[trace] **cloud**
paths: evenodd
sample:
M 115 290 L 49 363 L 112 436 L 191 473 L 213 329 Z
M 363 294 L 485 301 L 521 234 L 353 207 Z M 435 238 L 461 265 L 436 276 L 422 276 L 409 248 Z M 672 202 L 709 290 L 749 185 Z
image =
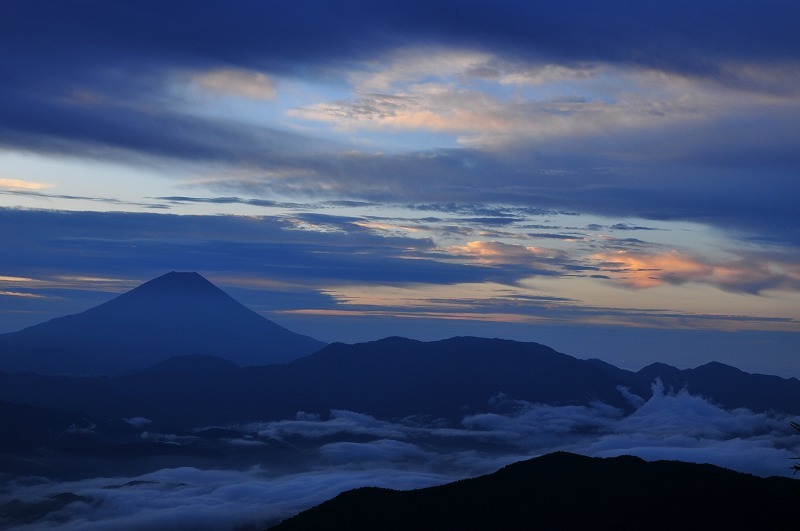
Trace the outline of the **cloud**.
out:
M 327 418 L 299 412 L 293 419 L 235 427 L 248 438 L 228 441 L 232 446 L 248 440 L 247 451 L 275 453 L 270 441 L 284 444 L 279 462 L 256 453 L 252 459 L 265 464 L 237 470 L 227 469 L 224 460 L 209 469 L 189 467 L 167 468 L 139 475 L 52 481 L 42 478 L 14 478 L 7 481 L 0 492 L 0 507 L 13 499 L 30 508 L 61 494 L 62 506 L 48 505 L 52 509 L 34 523 L 17 522 L 19 529 L 145 529 L 183 527 L 198 529 L 232 529 L 243 525 L 267 526 L 352 488 L 371 486 L 408 489 L 424 487 L 491 472 L 506 464 L 559 449 L 594 456 L 636 455 L 648 460 L 670 459 L 713 464 L 759 475 L 791 476 L 790 457 L 800 454 L 800 444 L 786 417 L 772 413 L 755 413 L 743 408 L 727 410 L 684 390 L 668 393 L 660 382 L 655 382 L 650 399 L 635 398 L 637 409 L 628 415 L 599 401 L 588 406 L 556 406 L 526 402 L 501 394 L 490 400 L 488 412 L 466 416 L 458 425 L 435 419 L 415 417 L 392 421 L 344 410 L 332 411 Z
M 393 316 L 405 322 L 391 333 L 412 336 L 437 321 L 458 320 L 466 323 L 593 324 L 714 329 L 798 329 L 788 302 L 784 313 L 754 310 L 748 297 L 758 292 L 774 301 L 778 290 L 787 298 L 800 287 L 800 274 L 791 253 L 749 251 L 738 259 L 718 260 L 695 253 L 672 251 L 658 241 L 609 237 L 605 232 L 575 228 L 575 238 L 542 238 L 526 229 L 538 216 L 559 216 L 582 225 L 578 216 L 509 207 L 449 204 L 416 204 L 410 210 L 395 206 L 391 216 L 374 216 L 378 206 L 327 205 L 319 208 L 305 203 L 280 204 L 275 211 L 251 216 L 218 216 L 46 211 L 0 209 L 0 232 L 6 245 L 16 250 L 4 276 L 34 279 L 28 282 L 0 282 L 0 291 L 27 293 L 47 298 L 0 297 L 0 311 L 9 310 L 5 331 L 12 331 L 50 318 L 85 310 L 168 270 L 199 271 L 253 309 L 279 321 L 291 318 L 313 336 L 328 325 L 331 316 L 340 316 L 336 329 L 348 318 L 370 317 L 385 325 Z M 688 308 L 660 295 L 650 300 L 587 298 L 605 282 L 638 287 L 686 283 L 719 287 L 737 295 L 737 306 Z M 468 223 L 476 215 L 510 221 L 500 230 L 483 230 Z M 571 236 L 560 223 L 548 234 Z M 670 231 L 646 231 L 647 236 L 672 237 Z M 332 331 L 329 340 L 348 339 Z M 498 331 L 482 330 L 480 334 L 497 335 Z M 580 284 L 587 289 L 562 290 Z
M 501 393 L 489 401 L 490 411 L 464 417 L 457 427 L 442 421 L 412 418 L 391 422 L 349 411 L 332 411 L 329 419 L 299 413 L 297 419 L 250 425 L 261 437 L 287 442 L 305 439 L 323 441 L 318 451 L 334 462 L 397 462 L 409 459 L 415 462 L 441 463 L 447 454 L 459 453 L 466 448 L 479 448 L 487 454 L 522 457 L 563 449 L 589 455 L 608 456 L 629 453 L 652 459 L 667 459 L 680 454 L 683 460 L 710 463 L 760 475 L 789 475 L 788 459 L 800 446 L 790 427 L 788 417 L 772 413 L 755 413 L 745 408 L 727 410 L 699 396 L 692 395 L 684 389 L 669 393 L 660 381 L 655 381 L 650 399 L 644 400 L 625 389 L 619 389 L 637 409 L 628 415 L 616 408 L 600 402 L 585 406 L 556 406 L 516 400 Z M 472 454 L 472 466 L 476 467 L 483 457 Z M 348 440 L 367 436 L 375 439 L 367 442 Z M 332 437 L 345 440 L 326 442 Z
M 128 418 L 122 419 L 127 423 L 135 428 L 140 429 L 152 423 L 152 420 L 144 417 L 139 416 L 137 417 Z
M 22 180 L 12 179 L 0 178 L 0 188 L 3 188 L 15 190 L 39 190 L 48 188 L 53 186 L 51 184 L 41 183 Z
M 618 223 L 609 227 L 610 229 L 617 230 L 659 230 L 652 227 L 641 226 L 637 226 L 626 223 Z
M 371 462 L 402 461 L 416 459 L 428 460 L 434 456 L 433 452 L 423 450 L 416 445 L 410 443 L 388 439 L 378 439 L 380 440 L 365 443 L 345 442 L 331 443 L 321 446 L 319 450 L 325 458 L 333 462 L 348 463 L 353 462 L 364 463 Z
M 657 382 L 651 399 L 631 415 L 621 420 L 616 427 L 616 433 L 609 433 L 591 444 L 586 450 L 590 455 L 605 456 L 629 453 L 647 459 L 674 459 L 702 463 L 708 462 L 716 465 L 763 475 L 786 475 L 785 466 L 797 445 L 787 430 L 789 418 L 754 413 L 746 409 L 725 410 L 699 397 L 691 395 L 685 390 L 672 394 L 666 394 L 661 383 Z
M 604 271 L 614 274 L 619 281 L 632 287 L 644 288 L 657 286 L 664 282 L 680 283 L 695 280 L 701 280 L 710 277 L 713 272 L 713 267 L 703 263 L 693 257 L 673 251 L 668 253 L 656 254 L 637 254 L 624 251 L 618 251 L 613 254 L 599 254 L 594 257 L 601 261 L 601 267 Z
M 0 296 L 16 297 L 29 298 L 45 298 L 45 296 L 38 294 L 25 292 L 15 291 L 0 290 Z
M 100 203 L 113 206 L 125 206 L 144 207 L 150 209 L 164 209 L 169 208 L 165 205 L 160 203 L 142 202 L 127 201 L 116 198 L 89 196 L 82 196 L 74 195 L 45 193 L 36 191 L 39 188 L 25 187 L 12 188 L 9 190 L 0 190 L 0 195 L 19 196 L 23 196 L 47 199 L 57 199 L 69 201 L 86 201 L 96 203 Z
M 17 231 L 5 230 L 6 242 L 26 251 L 18 265 L 29 271 L 45 271 L 47 264 L 60 263 L 64 274 L 80 277 L 106 275 L 113 278 L 122 271 L 132 272 L 144 280 L 151 274 L 172 270 L 226 271 L 234 255 L 241 270 L 279 278 L 286 282 L 302 279 L 306 283 L 315 278 L 339 278 L 338 282 L 356 277 L 391 280 L 395 282 L 434 281 L 478 278 L 481 269 L 434 261 L 425 254 L 433 247 L 429 239 L 382 234 L 354 224 L 355 218 L 310 214 L 264 217 L 227 216 L 174 216 L 149 214 L 77 213 L 0 210 L 0 218 L 26 220 Z M 105 256 L 104 261 L 93 263 L 91 272 L 85 270 L 85 260 L 77 260 L 79 248 L 84 256 Z M 263 269 L 262 256 L 274 256 L 272 273 Z M 39 238 L 42 229 L 49 235 L 45 241 Z
M 708 120 L 738 102 L 739 98 L 726 93 L 727 99 L 721 95 L 721 87 L 679 76 L 671 76 L 660 70 L 618 68 L 608 64 L 596 64 L 582 69 L 565 66 L 506 61 L 484 54 L 466 54 L 453 51 L 413 50 L 401 54 L 387 65 L 376 66 L 373 76 L 350 75 L 354 96 L 350 99 L 330 101 L 291 111 L 292 116 L 331 123 L 338 129 L 402 130 L 452 133 L 461 145 L 492 148 L 558 138 L 613 134 L 618 130 L 635 130 Z M 519 85 L 515 91 L 504 90 L 507 84 Z
M 781 261 L 767 261 L 750 257 L 715 263 L 691 254 L 674 251 L 658 253 L 647 253 L 624 250 L 619 250 L 613 253 L 598 253 L 593 258 L 600 261 L 600 269 L 622 284 L 636 288 L 652 288 L 664 283 L 677 284 L 688 282 L 699 282 L 708 283 L 724 290 L 757 294 L 762 291 L 773 288 L 785 288 L 795 290 L 800 288 L 800 283 L 792 270 L 785 270 Z
M 229 470 L 207 470 L 185 467 L 158 471 L 134 477 L 98 478 L 60 483 L 15 484 L 13 497 L 29 503 L 65 492 L 82 497 L 30 525 L 14 526 L 19 529 L 43 529 L 52 527 L 65 530 L 160 529 L 187 527 L 194 529 L 232 529 L 242 526 L 262 526 L 271 525 L 300 511 L 334 496 L 342 491 L 365 485 L 389 486 L 396 483 L 404 488 L 423 487 L 444 482 L 449 477 L 425 472 L 375 469 L 370 471 L 329 469 L 322 472 L 310 472 L 276 477 L 268 471 L 256 467 L 245 471 Z
M 243 526 L 270 526 L 300 511 L 335 496 L 342 491 L 366 485 L 385 486 L 396 485 L 400 488 L 419 488 L 449 481 L 449 476 L 421 471 L 390 469 L 354 470 L 331 468 L 321 471 L 276 476 L 269 471 L 255 467 L 248 470 L 206 470 L 184 467 L 158 471 L 134 477 L 99 478 L 57 483 L 14 484 L 13 498 L 30 503 L 66 492 L 82 497 L 30 525 L 18 525 L 17 529 L 42 529 L 51 527 L 65 530 L 162 529 L 181 527 L 202 530 L 234 529 Z M 9 501 L 6 494 L 0 503 Z
M 180 196 L 164 196 L 153 198 L 158 200 L 176 204 L 187 203 L 231 204 L 242 204 L 258 206 L 268 208 L 288 208 L 293 209 L 306 207 L 307 208 L 315 207 L 319 208 L 322 205 L 314 205 L 298 203 L 282 202 L 266 199 L 246 198 L 234 197 L 230 196 L 224 197 L 202 197 Z
M 249 429 L 255 429 L 259 436 L 268 439 L 283 440 L 288 437 L 299 435 L 306 438 L 322 438 L 344 433 L 366 435 L 377 437 L 391 437 L 400 438 L 404 437 L 404 430 L 386 421 L 379 420 L 369 415 L 343 410 L 332 410 L 329 419 L 323 420 L 314 415 L 298 412 L 295 419 L 270 422 L 263 426 L 248 426 Z
M 443 2 L 434 8 L 419 2 L 383 2 L 375 6 L 356 1 L 330 6 L 308 1 L 276 6 L 267 13 L 255 5 L 241 5 L 235 10 L 178 2 L 166 11 L 145 3 L 129 9 L 81 2 L 42 11 L 36 3 L 12 2 L 0 35 L 4 48 L 18 50 L 0 63 L 10 82 L 0 85 L 0 143 L 9 150 L 160 166 L 166 180 L 175 166 L 214 165 L 218 177 L 199 184 L 209 190 L 379 202 L 495 202 L 535 208 L 658 219 L 689 220 L 767 237 L 796 247 L 800 238 L 793 222 L 797 192 L 798 46 L 787 23 L 798 8 L 784 3 L 684 3 L 611 10 L 585 1 L 558 8 L 501 2 L 490 5 Z M 246 100 L 248 113 L 197 103 L 197 91 Z
M 758 11 L 751 0 L 732 3 L 709 2 L 699 6 L 687 2 L 647 6 L 629 5 L 611 8 L 584 1 L 564 6 L 526 6 L 511 2 L 466 5 L 448 0 L 431 7 L 423 2 L 385 2 L 377 6 L 354 0 L 333 7 L 308 0 L 276 7 L 267 14 L 257 5 L 244 4 L 234 12 L 213 4 L 193 11 L 191 2 L 178 2 L 172 10 L 155 11 L 147 4 L 131 9 L 82 3 L 70 8 L 55 8 L 44 16 L 33 6 L 14 4 L 13 12 L 18 22 L 3 28 L 6 42 L 28 41 L 33 27 L 48 35 L 53 29 L 62 28 L 58 44 L 64 49 L 63 60 L 75 61 L 78 45 L 89 40 L 99 46 L 85 50 L 93 61 L 104 63 L 118 56 L 129 61 L 145 57 L 164 63 L 193 58 L 211 63 L 225 59 L 241 65 L 260 56 L 269 67 L 286 70 L 292 64 L 322 65 L 331 60 L 364 56 L 367 51 L 382 52 L 421 40 L 459 46 L 467 49 L 479 47 L 531 57 L 545 57 L 562 62 L 603 60 L 651 65 L 691 73 L 715 72 L 711 66 L 727 59 L 744 58 L 752 60 L 796 57 L 798 49 L 789 21 L 796 12 L 795 6 L 780 2 L 761 3 Z M 24 58 L 38 57 L 49 49 L 39 36 L 36 48 L 19 50 Z M 137 31 L 143 24 L 152 28 L 145 37 Z M 687 48 L 696 51 L 694 56 L 686 56 Z M 723 7 L 727 8 L 724 18 L 719 15 Z M 208 39 L 210 26 L 215 39 Z
M 456 255 L 472 257 L 476 258 L 478 262 L 491 264 L 514 263 L 529 263 L 535 260 L 539 260 L 552 256 L 552 252 L 536 247 L 502 243 L 502 242 L 471 241 L 464 245 L 449 248 L 446 250 Z
M 240 97 L 253 100 L 269 100 L 275 97 L 275 88 L 267 76 L 260 72 L 232 69 L 221 69 L 191 75 L 190 78 L 192 83 L 200 88 L 221 96 L 227 95 Z

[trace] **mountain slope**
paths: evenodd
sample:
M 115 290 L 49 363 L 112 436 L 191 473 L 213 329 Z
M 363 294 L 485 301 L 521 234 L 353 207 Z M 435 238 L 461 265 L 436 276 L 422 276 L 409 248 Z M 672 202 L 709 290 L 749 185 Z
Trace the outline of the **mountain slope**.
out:
M 26 371 L 47 374 L 101 375 L 141 369 L 177 355 L 214 355 L 241 365 L 261 365 L 286 362 L 318 350 L 324 343 L 292 332 L 262 317 L 239 303 L 197 273 L 171 272 L 148 282 L 108 302 L 76 315 L 62 317 L 16 332 L 0 335 L 0 369 L 11 371 Z
M 85 412 L 100 418 L 145 416 L 156 422 L 185 428 L 218 423 L 291 418 L 299 411 L 327 415 L 331 409 L 346 409 L 390 420 L 423 414 L 458 421 L 467 413 L 489 410 L 489 400 L 501 393 L 515 400 L 566 405 L 600 401 L 632 411 L 632 407 L 616 389 L 620 382 L 591 365 L 538 344 L 492 339 L 462 337 L 427 343 L 397 337 L 357 345 L 333 344 L 309 356 L 283 365 L 237 368 L 202 356 L 186 356 L 163 362 L 138 373 L 112 377 L 80 378 L 0 373 L 0 398 L 16 402 Z
M 587 405 L 597 400 L 630 412 L 634 408 L 617 389 L 623 385 L 645 400 L 651 396 L 651 379 L 636 380 L 638 374 L 579 360 L 538 344 L 492 339 L 462 337 L 432 342 L 395 338 L 354 345 L 332 344 L 311 355 L 286 364 L 240 368 L 223 360 L 194 355 L 172 358 L 140 372 L 110 377 L 82 378 L 0 373 L 0 399 L 25 404 L 83 412 L 99 419 L 145 416 L 162 429 L 184 429 L 204 425 L 292 418 L 299 410 L 326 416 L 332 408 L 353 411 L 385 419 L 399 419 L 417 414 L 459 422 L 466 414 L 493 410 L 489 400 L 501 393 L 514 400 L 555 405 Z M 800 381 L 742 373 L 736 380 L 715 382 L 716 388 L 698 385 L 693 391 L 721 404 L 728 396 L 738 394 L 736 403 L 757 411 L 772 410 L 787 414 L 800 414 Z M 780 393 L 764 393 L 758 383 L 767 378 Z
M 53 444 L 54 440 L 66 433 L 72 427 L 76 430 L 82 426 L 91 425 L 91 421 L 80 415 L 49 408 L 43 408 L 14 404 L 0 399 L 0 454 L 7 452 L 22 452 Z
M 667 390 L 675 392 L 685 388 L 692 394 L 703 396 L 728 409 L 743 407 L 759 412 L 772 410 L 790 413 L 800 413 L 800 381 L 796 378 L 782 378 L 774 375 L 750 374 L 734 367 L 717 362 L 711 362 L 695 368 L 682 370 L 662 363 L 654 363 L 634 372 L 620 369 L 600 360 L 587 360 L 608 375 L 618 379 L 626 385 L 640 390 L 657 379 L 661 380 Z
M 397 491 L 367 487 L 345 492 L 272 528 L 276 531 L 327 529 L 437 530 L 626 529 L 792 529 L 797 525 L 795 510 L 799 485 L 796 480 L 785 478 L 760 478 L 712 466 L 669 461 L 648 462 L 629 456 L 601 459 L 559 452 L 510 465 L 492 474 L 436 487 L 407 491 Z
M 386 417 L 395 417 L 417 412 L 449 417 L 485 408 L 489 398 L 502 393 L 513 399 L 561 405 L 588 404 L 598 400 L 625 410 L 632 407 L 616 389 L 618 382 L 585 362 L 537 343 L 472 337 L 456 337 L 441 341 L 423 342 L 397 337 L 353 345 L 336 343 L 288 365 L 287 369 L 312 378 L 318 395 L 335 396 L 343 408 L 356 408 L 367 400 L 376 414 Z

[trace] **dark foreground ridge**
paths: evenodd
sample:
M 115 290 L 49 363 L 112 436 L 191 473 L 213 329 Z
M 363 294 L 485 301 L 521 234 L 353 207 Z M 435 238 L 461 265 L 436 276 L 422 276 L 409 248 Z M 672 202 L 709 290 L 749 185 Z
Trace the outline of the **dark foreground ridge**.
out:
M 311 353 L 323 347 L 324 343 L 288 330 L 250 310 L 195 272 L 171 272 L 148 282 L 110 301 L 79 314 L 59 318 L 16 332 L 0 335 L 0 370 L 46 374 L 93 375 L 109 375 L 142 369 L 177 355 L 211 355 L 223 358 L 240 365 L 263 365 L 286 362 Z
M 798 481 L 787 478 L 760 478 L 713 466 L 670 461 L 646 462 L 636 457 L 594 458 L 558 452 L 507 466 L 495 473 L 440 486 L 409 491 L 398 491 L 368 487 L 347 491 L 272 528 L 276 531 L 348 529 L 352 530 L 489 530 L 612 529 L 616 530 L 671 529 L 797 529 L 796 507 L 800 489 Z

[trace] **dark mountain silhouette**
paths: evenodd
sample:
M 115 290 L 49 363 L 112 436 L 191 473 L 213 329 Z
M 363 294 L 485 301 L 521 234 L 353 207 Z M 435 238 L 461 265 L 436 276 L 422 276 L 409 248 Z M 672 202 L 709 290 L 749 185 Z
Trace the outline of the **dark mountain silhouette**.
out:
M 42 374 L 107 375 L 142 369 L 176 355 L 211 355 L 220 357 L 241 365 L 262 365 L 286 362 L 319 350 L 325 343 L 294 333 L 266 319 L 245 307 L 198 274 L 172 272 L 148 282 L 110 301 L 79 314 L 59 318 L 16 332 L 0 335 L 0 369 L 8 371 L 28 371 Z
M 127 458 L 149 456 L 200 456 L 219 455 L 213 449 L 214 444 L 207 444 L 201 437 L 189 444 L 180 444 L 142 440 L 140 436 L 141 430 L 120 419 L 110 422 L 104 422 L 80 413 L 72 413 L 53 408 L 44 408 L 12 403 L 0 400 L 0 471 L 6 474 L 43 475 L 83 472 L 84 465 L 97 466 L 97 458 Z
M 617 389 L 623 385 L 646 400 L 652 394 L 650 374 L 643 376 L 611 366 L 606 367 L 559 353 L 543 345 L 502 340 L 462 337 L 426 343 L 397 337 L 357 345 L 333 344 L 309 356 L 279 366 L 237 367 L 226 361 L 203 356 L 185 356 L 165 361 L 138 373 L 109 377 L 80 378 L 0 373 L 0 400 L 84 412 L 100 419 L 142 416 L 152 419 L 157 429 L 185 429 L 205 425 L 291 418 L 299 411 L 327 415 L 331 409 L 346 409 L 386 419 L 401 419 L 415 414 L 458 421 L 466 414 L 490 410 L 490 399 L 502 393 L 513 399 L 554 405 L 587 404 L 598 400 L 630 412 L 634 408 Z M 736 395 L 736 406 L 743 405 L 757 411 L 773 410 L 791 414 L 800 414 L 800 381 L 738 372 L 727 388 L 725 378 L 706 384 L 701 379 L 693 380 L 692 391 L 723 404 L 729 395 Z M 764 380 L 781 392 L 769 394 L 760 387 Z
M 186 355 L 182 356 L 175 356 L 138 372 L 145 374 L 171 373 L 178 374 L 213 375 L 219 375 L 225 373 L 236 372 L 239 366 L 229 360 L 214 356 L 206 355 Z
M 398 491 L 368 487 L 349 491 L 270 528 L 277 531 L 337 529 L 360 530 L 442 530 L 623 529 L 794 529 L 797 524 L 796 506 L 799 482 L 788 478 L 760 478 L 713 466 L 670 461 L 647 462 L 630 456 L 602 459 L 559 452 L 510 465 L 492 474 L 436 487 L 407 491 Z
M 728 409 L 743 407 L 759 412 L 774 410 L 789 413 L 800 413 L 800 380 L 793 377 L 787 379 L 772 375 L 751 374 L 718 362 L 711 362 L 695 368 L 682 370 L 662 363 L 654 363 L 636 372 L 626 371 L 599 360 L 587 360 L 611 376 L 619 379 L 625 385 L 639 389 L 660 378 L 666 389 L 675 392 L 686 388 L 690 393 L 703 396 Z
M 93 425 L 92 421 L 81 414 L 71 413 L 50 408 L 43 408 L 16 404 L 0 400 L 0 453 L 28 451 L 42 447 L 52 447 L 62 443 L 58 440 L 71 431 L 76 431 Z
M 399 417 L 414 412 L 452 418 L 465 412 L 485 409 L 488 399 L 501 392 L 515 399 L 562 405 L 585 404 L 597 400 L 626 409 L 632 407 L 616 389 L 616 381 L 585 362 L 537 343 L 470 337 L 457 337 L 441 341 L 423 342 L 397 337 L 392 337 L 378 341 L 353 345 L 335 343 L 316 353 L 297 360 L 286 367 L 297 375 L 311 378 L 319 396 L 335 396 L 342 407 L 356 409 L 367 400 L 375 413 L 385 417 Z
M 0 373 L 0 398 L 17 402 L 87 412 L 102 419 L 142 415 L 174 427 L 186 428 L 205 424 L 289 418 L 301 411 L 326 415 L 332 409 L 345 409 L 389 419 L 420 415 L 458 420 L 466 413 L 487 410 L 490 399 L 501 392 L 518 400 L 555 404 L 587 404 L 597 400 L 631 411 L 632 407 L 616 389 L 619 382 L 592 365 L 538 344 L 492 339 L 462 337 L 428 343 L 395 337 L 357 345 L 333 344 L 309 356 L 281 365 L 239 368 L 209 357 L 189 356 L 170 359 L 138 373 L 112 377 L 78 378 Z

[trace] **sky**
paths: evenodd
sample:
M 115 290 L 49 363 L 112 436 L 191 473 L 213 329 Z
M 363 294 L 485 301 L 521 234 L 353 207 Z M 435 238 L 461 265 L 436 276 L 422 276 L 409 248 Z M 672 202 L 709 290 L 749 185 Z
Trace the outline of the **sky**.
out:
M 471 335 L 536 341 L 581 358 L 598 357 L 629 369 L 660 361 L 684 368 L 716 360 L 754 372 L 800 377 L 800 216 L 795 203 L 800 191 L 800 5 L 791 1 L 556 2 L 474 1 L 404 2 L 10 1 L 0 4 L 0 334 L 63 315 L 77 313 L 171 270 L 199 272 L 250 308 L 288 328 L 327 341 L 357 342 L 395 335 L 424 339 Z

